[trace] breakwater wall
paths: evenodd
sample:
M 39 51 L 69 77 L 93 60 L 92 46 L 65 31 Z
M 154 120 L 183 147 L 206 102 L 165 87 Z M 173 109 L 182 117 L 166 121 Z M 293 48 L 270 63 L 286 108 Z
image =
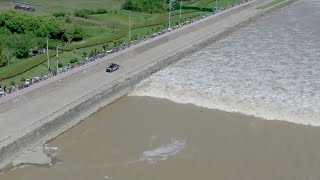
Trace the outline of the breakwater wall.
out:
M 55 137 L 74 126 L 101 108 L 113 102 L 119 98 L 129 93 L 134 85 L 135 85 L 152 74 L 184 57 L 193 53 L 218 40 L 247 25 L 253 21 L 277 8 L 282 7 L 296 1 L 297 0 L 287 0 L 282 3 L 264 10 L 258 11 L 248 18 L 234 24 L 231 24 L 228 28 L 224 29 L 217 33 L 204 37 L 198 39 L 192 42 L 187 42 L 185 46 L 181 47 L 178 51 L 170 52 L 164 55 L 160 58 L 154 60 L 135 69 L 117 79 L 94 90 L 64 106 L 52 113 L 47 115 L 16 133 L 15 137 L 10 137 L 6 145 L 1 147 L 0 152 L 0 169 L 5 168 L 12 160 L 15 156 L 24 150 L 43 143 Z M 174 39 L 186 33 L 192 32 L 199 28 L 223 19 L 224 17 L 229 16 L 253 6 L 255 2 L 249 2 L 220 15 L 213 18 L 209 18 L 196 24 L 158 40 L 123 54 L 121 58 L 130 57 L 130 54 L 134 54 L 164 43 L 168 40 Z

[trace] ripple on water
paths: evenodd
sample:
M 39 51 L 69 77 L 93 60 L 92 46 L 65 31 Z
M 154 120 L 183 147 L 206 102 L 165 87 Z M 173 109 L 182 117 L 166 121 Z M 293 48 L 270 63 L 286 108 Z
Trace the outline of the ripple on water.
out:
M 161 160 L 165 160 L 169 157 L 177 154 L 183 150 L 186 146 L 186 141 L 184 140 L 171 139 L 169 144 L 163 145 L 156 148 L 144 151 L 140 159 L 141 161 L 145 161 L 153 164 Z

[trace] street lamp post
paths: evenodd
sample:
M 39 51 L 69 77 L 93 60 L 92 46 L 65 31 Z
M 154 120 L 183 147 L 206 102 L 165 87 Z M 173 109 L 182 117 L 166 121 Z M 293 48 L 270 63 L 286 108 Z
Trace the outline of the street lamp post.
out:
M 182 0 L 180 0 L 180 21 L 181 23 L 182 15 Z
M 171 27 L 171 0 L 169 0 L 169 30 Z
M 131 16 L 129 13 L 129 20 L 128 24 L 129 34 L 129 41 L 131 41 Z
M 47 66 L 50 71 L 50 66 L 49 53 L 49 38 L 47 37 L 46 41 L 47 39 Z
M 59 55 L 58 57 L 59 49 L 59 45 L 57 45 L 56 50 L 57 66 L 57 71 L 59 67 L 59 64 L 58 66 L 59 63 Z

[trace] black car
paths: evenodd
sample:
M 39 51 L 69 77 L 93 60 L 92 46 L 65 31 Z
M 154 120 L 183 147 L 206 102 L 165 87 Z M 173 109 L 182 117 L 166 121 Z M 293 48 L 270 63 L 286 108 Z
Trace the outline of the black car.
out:
M 110 73 L 115 71 L 119 69 L 120 66 L 118 64 L 112 63 L 110 65 L 106 70 L 106 72 L 109 72 Z

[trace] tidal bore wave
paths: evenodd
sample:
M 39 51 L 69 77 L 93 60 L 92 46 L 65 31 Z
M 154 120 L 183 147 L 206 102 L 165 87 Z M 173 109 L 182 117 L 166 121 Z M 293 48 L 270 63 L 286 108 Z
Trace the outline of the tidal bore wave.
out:
M 282 9 L 265 17 L 260 21 L 247 27 L 225 39 L 210 46 L 153 75 L 139 84 L 131 94 L 137 96 L 147 96 L 167 99 L 179 103 L 190 103 L 198 106 L 232 112 L 238 112 L 270 120 L 282 120 L 307 125 L 320 126 L 320 25 L 319 1 L 302 0 L 287 8 Z

